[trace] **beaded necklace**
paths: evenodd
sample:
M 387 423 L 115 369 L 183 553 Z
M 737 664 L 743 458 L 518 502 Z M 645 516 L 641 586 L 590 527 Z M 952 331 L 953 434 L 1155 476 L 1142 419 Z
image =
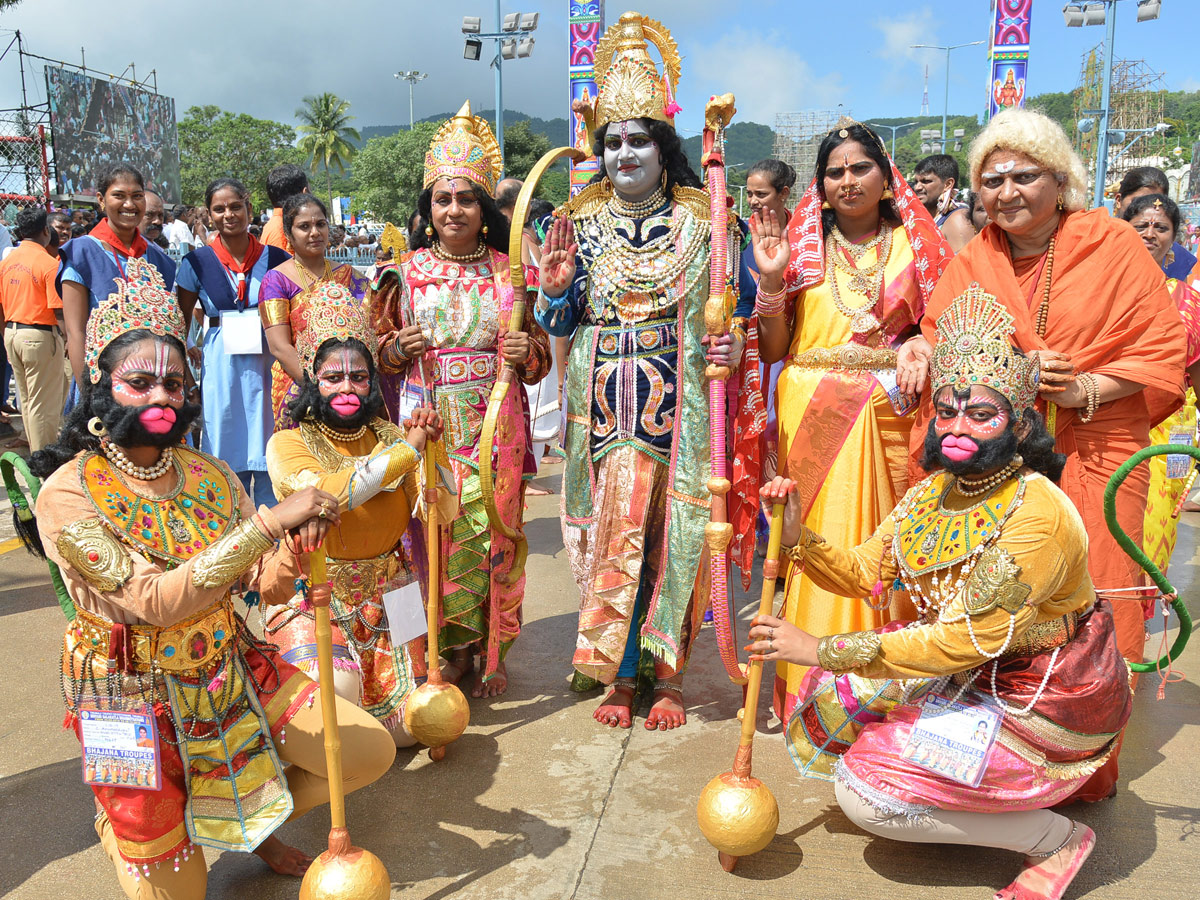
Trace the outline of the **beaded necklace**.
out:
M 320 421 L 316 421 L 315 423 L 320 431 L 327 437 L 333 440 L 346 443 L 351 443 L 360 439 L 366 434 L 368 425 L 364 424 L 354 431 L 348 433 L 339 431 L 328 426 L 324 423 Z
M 883 225 L 876 236 L 864 244 L 858 245 L 848 241 L 835 223 L 831 230 L 832 241 L 827 244 L 826 252 L 828 280 L 833 301 L 838 310 L 849 319 L 853 334 L 870 334 L 882 326 L 873 311 L 882 295 L 885 271 L 892 244 L 892 230 Z M 859 307 L 851 307 L 842 299 L 836 271 L 841 271 L 849 276 L 849 289 L 866 297 L 866 302 Z M 872 249 L 877 250 L 875 263 L 860 268 L 857 263 Z
M 614 193 L 608 202 L 608 208 L 615 215 L 631 218 L 641 218 L 658 209 L 666 203 L 666 198 L 661 188 L 656 188 L 654 192 L 643 201 L 635 202 L 630 202 L 623 199 L 618 195 Z
M 153 481 L 163 476 L 171 467 L 174 461 L 173 449 L 169 447 L 163 449 L 157 462 L 148 467 L 139 466 L 131 461 L 118 446 L 107 440 L 103 440 L 100 445 L 105 456 L 116 469 L 125 474 L 143 481 Z
M 438 240 L 434 240 L 430 249 L 434 256 L 444 261 L 463 263 L 475 262 L 483 258 L 487 251 L 487 246 L 481 237 L 475 250 L 465 254 L 453 254 L 446 250 Z

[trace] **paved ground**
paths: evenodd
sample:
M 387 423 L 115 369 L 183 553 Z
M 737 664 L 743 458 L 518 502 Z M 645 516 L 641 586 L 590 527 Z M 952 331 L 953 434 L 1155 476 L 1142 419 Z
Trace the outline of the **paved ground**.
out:
M 402 750 L 393 769 L 374 788 L 348 799 L 349 824 L 356 842 L 382 857 L 394 882 L 393 897 L 509 900 L 750 897 L 772 900 L 841 900 L 851 898 L 986 898 L 1010 879 L 1019 863 L 1011 854 L 938 846 L 910 846 L 866 836 L 844 819 L 827 783 L 799 779 L 787 755 L 777 723 L 760 716 L 754 772 L 774 791 L 781 809 L 779 834 L 768 848 L 726 875 L 695 825 L 695 802 L 704 783 L 732 764 L 740 693 L 721 673 L 711 629 L 700 636 L 688 685 L 688 725 L 675 734 L 647 733 L 639 717 L 632 732 L 599 728 L 590 717 L 597 698 L 567 690 L 568 662 L 574 640 L 576 596 L 560 541 L 556 497 L 531 500 L 529 584 L 524 634 L 510 656 L 512 687 L 498 702 L 473 704 L 471 729 L 437 765 L 424 753 Z M 21 900 L 119 898 L 116 882 L 91 830 L 92 802 L 80 778 L 77 742 L 61 728 L 62 708 L 55 677 L 63 622 L 43 567 L 20 550 L 0 557 L 0 896 Z M 1155 679 L 1143 677 L 1122 758 L 1122 785 L 1117 800 L 1072 812 L 1097 830 L 1100 846 L 1068 897 L 1103 900 L 1194 897 L 1200 797 L 1194 760 L 1200 745 L 1200 689 L 1190 681 L 1170 686 L 1165 701 L 1155 701 Z M 299 882 L 272 876 L 255 857 L 224 853 L 211 861 L 210 898 L 296 898 Z M 1172 573 L 1197 612 L 1193 582 L 1200 515 L 1185 520 Z M 329 822 L 320 810 L 283 831 L 284 839 L 311 850 L 322 849 Z M 1200 649 L 1192 649 L 1180 663 L 1186 672 L 1200 672 Z

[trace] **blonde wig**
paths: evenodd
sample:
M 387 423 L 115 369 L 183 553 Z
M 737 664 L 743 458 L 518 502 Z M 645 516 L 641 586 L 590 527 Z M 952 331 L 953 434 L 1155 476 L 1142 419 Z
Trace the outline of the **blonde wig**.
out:
M 1063 202 L 1066 210 L 1080 210 L 1086 207 L 1086 170 L 1060 125 L 1042 113 L 1031 110 L 1014 108 L 1006 110 L 996 115 L 971 143 L 968 159 L 972 189 L 979 192 L 983 165 L 992 152 L 1003 149 L 1024 154 L 1045 168 L 1055 173 L 1063 190 Z

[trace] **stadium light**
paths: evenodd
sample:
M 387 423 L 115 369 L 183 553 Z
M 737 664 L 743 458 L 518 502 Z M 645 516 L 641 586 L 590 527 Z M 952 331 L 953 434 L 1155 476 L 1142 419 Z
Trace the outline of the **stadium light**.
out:
M 532 13 L 524 13 L 521 15 L 520 30 L 525 31 L 535 31 L 538 25 L 539 13 L 536 12 Z
M 500 42 L 500 51 L 503 58 L 509 60 L 516 58 L 516 51 L 517 43 L 516 39 L 508 39 Z
M 533 37 L 525 37 L 517 44 L 517 56 L 520 58 L 528 58 L 532 53 L 535 41 Z
M 480 17 L 464 17 L 462 21 L 462 32 L 465 34 L 478 34 L 481 30 L 481 21 Z
M 477 39 L 468 39 L 465 41 L 464 54 L 464 59 L 477 61 L 481 58 L 482 46 L 482 41 Z
M 416 70 L 404 70 L 393 74 L 395 79 L 407 81 L 409 86 L 410 112 L 410 132 L 413 128 L 415 123 L 414 117 L 413 94 L 414 84 L 428 77 L 428 73 L 423 73 Z
M 1158 18 L 1160 14 L 1162 4 L 1161 0 L 1138 0 L 1137 17 L 1137 21 L 1140 22 L 1153 20 Z
M 504 16 L 502 27 L 502 31 L 507 32 L 516 32 L 520 26 L 521 13 L 509 13 Z
M 1068 5 L 1063 8 L 1064 21 L 1067 27 L 1082 27 L 1084 23 L 1084 16 L 1081 8 L 1073 5 Z

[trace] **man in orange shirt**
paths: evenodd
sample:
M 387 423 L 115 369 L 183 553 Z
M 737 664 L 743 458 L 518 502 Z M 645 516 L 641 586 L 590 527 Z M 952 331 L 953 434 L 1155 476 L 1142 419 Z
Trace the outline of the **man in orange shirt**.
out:
M 32 452 L 53 442 L 58 435 L 66 393 L 65 344 L 62 334 L 62 300 L 54 285 L 59 262 L 48 248 L 50 236 L 46 210 L 40 208 L 24 209 L 17 216 L 17 232 L 22 241 L 0 265 L 0 308 L 4 324 L 4 345 L 15 376 L 24 429 Z
M 268 175 L 266 184 L 268 196 L 273 208 L 272 216 L 263 227 L 260 241 L 264 244 L 276 246 L 290 253 L 292 249 L 284 233 L 282 213 L 283 202 L 291 195 L 310 192 L 306 175 L 300 167 L 293 164 L 283 164 L 272 169 Z

